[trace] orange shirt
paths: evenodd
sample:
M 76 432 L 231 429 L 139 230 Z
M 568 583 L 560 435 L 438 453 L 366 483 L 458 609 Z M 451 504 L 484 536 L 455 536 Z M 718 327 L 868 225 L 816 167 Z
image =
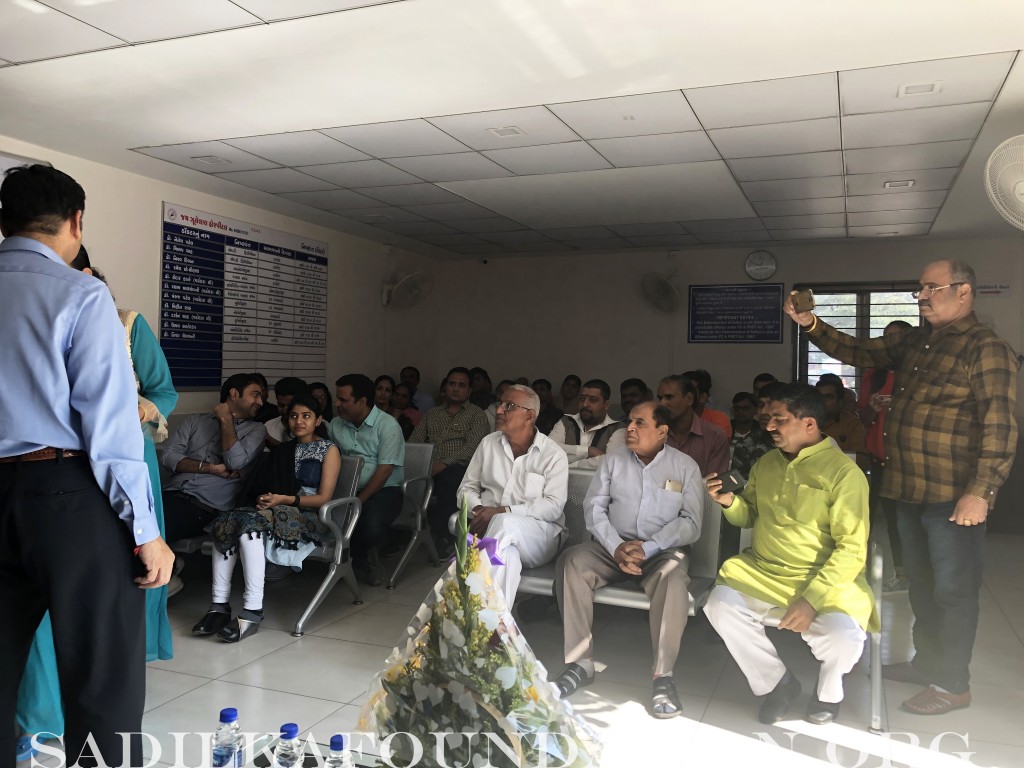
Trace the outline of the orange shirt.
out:
M 733 432 L 730 418 L 723 412 L 706 407 L 700 415 L 701 419 L 718 427 L 726 434 L 727 439 L 731 440 Z

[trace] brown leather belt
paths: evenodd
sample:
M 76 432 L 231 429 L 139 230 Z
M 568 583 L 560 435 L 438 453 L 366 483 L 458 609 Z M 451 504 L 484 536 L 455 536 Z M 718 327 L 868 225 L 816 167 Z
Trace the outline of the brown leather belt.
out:
M 14 456 L 0 458 L 0 463 L 14 463 L 20 461 L 24 462 L 37 461 L 48 461 L 57 459 L 58 455 L 62 458 L 85 456 L 85 452 L 80 450 L 60 449 L 50 447 L 23 454 Z

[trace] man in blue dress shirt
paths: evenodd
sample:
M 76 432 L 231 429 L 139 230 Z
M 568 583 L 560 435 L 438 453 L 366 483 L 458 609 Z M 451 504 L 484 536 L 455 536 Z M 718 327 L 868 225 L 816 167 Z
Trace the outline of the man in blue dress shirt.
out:
M 92 756 L 109 766 L 122 765 L 122 733 L 140 732 L 145 694 L 145 636 L 143 588 L 157 588 L 168 582 L 174 556 L 159 535 L 138 418 L 136 385 L 125 348 L 124 330 L 105 284 L 68 267 L 81 246 L 84 191 L 70 176 L 47 166 L 35 165 L 9 170 L 0 190 L 0 230 L 6 239 L 0 245 L 0 325 L 5 333 L 4 397 L 0 401 L 0 617 L 0 724 L 0 756 L 7 760 L 14 752 L 14 720 L 18 687 L 35 630 L 46 610 L 50 610 L 66 719 L 65 745 L 68 765 L 77 762 L 89 739 L 103 754 Z M 133 737 L 129 758 L 133 766 L 142 763 L 141 738 Z

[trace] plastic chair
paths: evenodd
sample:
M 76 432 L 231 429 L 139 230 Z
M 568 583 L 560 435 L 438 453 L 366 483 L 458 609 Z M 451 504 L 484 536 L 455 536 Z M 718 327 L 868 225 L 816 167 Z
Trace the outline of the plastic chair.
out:
M 433 488 L 431 470 L 434 445 L 427 443 L 407 443 L 405 447 L 405 460 L 404 467 L 406 479 L 402 486 L 403 496 L 403 510 L 391 527 L 412 532 L 412 536 L 387 584 L 387 589 L 391 590 L 395 589 L 397 581 L 412 556 L 421 545 L 426 546 L 432 564 L 437 566 L 439 558 L 433 539 L 428 529 L 427 509 L 430 502 Z

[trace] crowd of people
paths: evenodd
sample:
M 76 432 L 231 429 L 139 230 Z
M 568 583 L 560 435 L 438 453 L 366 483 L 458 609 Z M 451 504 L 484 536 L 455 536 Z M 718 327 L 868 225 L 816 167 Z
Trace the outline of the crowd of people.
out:
M 704 609 L 761 702 L 759 718 L 769 724 L 784 718 L 801 687 L 764 633 L 765 623 L 800 634 L 822 664 L 806 716 L 812 724 L 832 721 L 843 698 L 842 676 L 852 668 L 879 616 L 864 577 L 871 509 L 876 502 L 885 519 L 916 618 L 913 662 L 887 669 L 886 675 L 925 686 L 902 706 L 917 715 L 940 714 L 970 705 L 969 666 L 977 625 L 986 520 L 1015 456 L 1016 359 L 1009 346 L 975 318 L 975 272 L 962 261 L 927 264 L 919 281 L 920 326 L 894 323 L 877 339 L 855 339 L 786 301 L 783 309 L 821 350 L 866 370 L 859 398 L 834 374 L 809 383 L 783 383 L 764 373 L 731 399 L 731 415 L 710 407 L 711 375 L 701 369 L 666 375 L 652 388 L 636 377 L 621 381 L 617 408 L 606 380 L 565 376 L 557 393 L 549 380 L 503 379 L 495 388 L 484 368 L 453 367 L 434 400 L 411 365 L 394 377 L 347 373 L 329 385 L 287 377 L 270 386 L 259 372 L 229 376 L 212 411 L 190 415 L 168 436 L 165 422 L 177 399 L 153 332 L 137 313 L 118 311 L 82 246 L 84 190 L 53 167 L 32 166 L 9 171 L 0 191 L 0 320 L 9 330 L 7 389 L 22 396 L 0 400 L 0 610 L 8 619 L 0 633 L 2 714 L 27 733 L 62 732 L 69 756 L 97 749 L 108 766 L 121 762 L 120 733 L 140 733 L 147 658 L 169 658 L 165 585 L 183 567 L 165 542 L 209 534 L 215 547 L 211 604 L 192 632 L 234 643 L 254 634 L 262 623 L 264 582 L 291 574 L 327 535 L 315 512 L 334 492 L 343 455 L 364 459 L 356 490 L 363 509 L 350 541 L 356 577 L 371 585 L 383 581 L 383 558 L 404 544 L 391 526 L 401 511 L 406 442 L 431 444 L 434 497 L 428 524 L 438 552 L 451 553 L 450 515 L 465 504 L 472 533 L 495 540 L 499 585 L 511 609 L 523 569 L 556 561 L 556 596 L 563 620 L 566 668 L 553 681 L 564 697 L 595 680 L 592 593 L 603 584 L 634 579 L 650 597 L 653 717 L 675 717 L 683 711 L 672 674 L 688 616 L 687 546 L 699 540 L 705 490 L 733 526 L 753 528 L 752 546 L 725 561 Z M 593 472 L 583 507 L 591 542 L 562 547 L 569 469 Z M 230 575 L 240 559 L 244 577 L 243 610 L 232 616 Z M 10 727 L 0 730 L 0 753 L 16 751 Z M 141 741 L 133 736 L 126 760 L 141 763 Z M 732 468 L 741 474 L 739 487 L 724 487 L 722 475 Z

